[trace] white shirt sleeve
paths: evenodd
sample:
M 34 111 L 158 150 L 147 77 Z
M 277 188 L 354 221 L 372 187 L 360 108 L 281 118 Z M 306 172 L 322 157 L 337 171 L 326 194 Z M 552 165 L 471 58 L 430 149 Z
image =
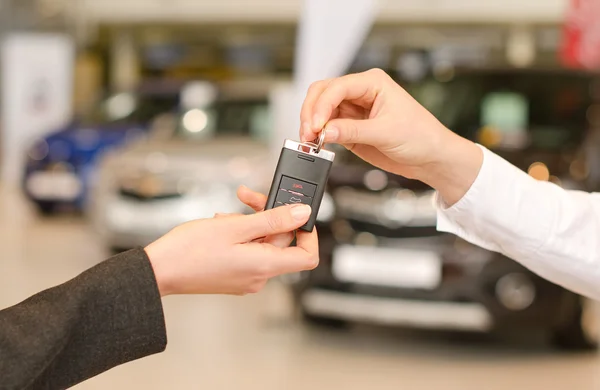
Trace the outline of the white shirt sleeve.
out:
M 477 178 L 469 190 L 460 201 L 448 208 L 438 198 L 438 230 L 455 234 L 472 243 L 487 249 L 501 253 L 519 262 L 530 270 L 555 283 L 576 292 L 600 300 L 600 194 L 565 190 L 552 183 L 538 181 L 490 151 L 482 147 L 484 155 L 483 164 Z

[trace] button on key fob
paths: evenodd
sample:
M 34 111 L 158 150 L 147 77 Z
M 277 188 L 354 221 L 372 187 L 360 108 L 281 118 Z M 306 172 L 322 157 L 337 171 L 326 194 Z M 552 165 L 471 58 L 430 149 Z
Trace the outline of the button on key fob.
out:
M 334 161 L 335 153 L 322 148 L 324 136 L 324 130 L 320 135 L 318 143 L 302 143 L 291 140 L 286 140 L 282 149 L 273 179 L 265 209 L 271 209 L 275 207 L 291 204 L 306 204 L 311 206 L 312 212 L 308 222 L 299 229 L 309 232 L 313 230 L 331 167 Z

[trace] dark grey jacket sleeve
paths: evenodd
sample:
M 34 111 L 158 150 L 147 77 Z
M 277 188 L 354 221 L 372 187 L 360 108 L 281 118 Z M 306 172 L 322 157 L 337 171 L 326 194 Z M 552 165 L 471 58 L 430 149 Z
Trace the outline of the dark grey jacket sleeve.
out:
M 126 362 L 163 351 L 167 345 L 166 332 L 161 300 L 151 265 L 143 249 L 139 248 L 115 256 L 86 271 L 68 282 L 35 295 L 21 303 L 0 312 L 0 389 L 64 389 Z

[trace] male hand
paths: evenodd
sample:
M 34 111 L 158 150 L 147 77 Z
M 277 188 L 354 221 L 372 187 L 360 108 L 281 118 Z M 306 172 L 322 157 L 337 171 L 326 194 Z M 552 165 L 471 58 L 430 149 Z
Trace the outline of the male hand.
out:
M 315 268 L 318 263 L 318 242 L 316 232 L 308 233 L 304 232 L 297 234 L 297 246 L 289 247 L 294 231 L 306 223 L 311 213 L 310 207 L 305 205 L 292 205 L 261 212 L 251 215 L 221 215 L 214 218 L 194 221 L 181 225 L 145 248 L 154 270 L 161 295 L 180 294 L 226 294 L 241 295 L 260 291 L 270 278 L 287 273 L 292 273 Z M 260 210 L 261 194 L 242 191 L 242 200 Z

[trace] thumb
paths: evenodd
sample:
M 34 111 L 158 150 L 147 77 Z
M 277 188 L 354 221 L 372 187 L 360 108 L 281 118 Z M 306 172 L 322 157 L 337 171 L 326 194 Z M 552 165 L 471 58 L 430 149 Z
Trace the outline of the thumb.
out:
M 376 120 L 372 119 L 360 120 L 343 118 L 335 119 L 328 122 L 325 128 L 325 138 L 324 142 L 328 143 L 349 144 L 362 144 L 376 146 L 382 143 L 385 137 L 381 129 L 377 129 Z
M 232 225 L 230 231 L 234 241 L 239 243 L 248 242 L 260 238 L 271 235 L 290 232 L 295 230 L 304 225 L 309 219 L 311 212 L 310 206 L 302 204 L 294 204 L 296 205 L 283 206 L 250 215 L 241 216 L 231 220 Z

